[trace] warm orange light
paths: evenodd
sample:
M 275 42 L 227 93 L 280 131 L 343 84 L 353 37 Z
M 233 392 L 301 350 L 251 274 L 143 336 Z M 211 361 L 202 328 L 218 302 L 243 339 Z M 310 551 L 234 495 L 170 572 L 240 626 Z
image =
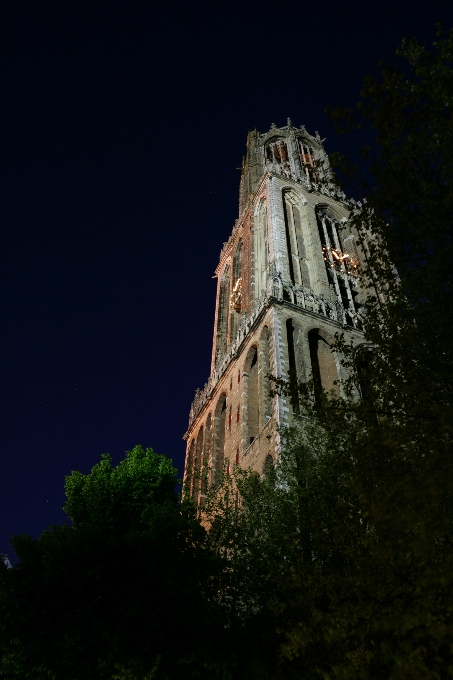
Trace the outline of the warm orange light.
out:
M 343 268 L 348 273 L 355 276 L 358 274 L 359 265 L 358 258 L 352 256 L 348 253 L 342 252 L 334 248 L 330 248 L 326 246 L 322 246 L 323 256 L 324 260 L 330 268 L 338 269 L 339 271 L 343 271 Z
M 242 298 L 242 278 L 238 278 L 233 288 L 230 298 L 230 305 L 231 309 L 237 312 L 241 312 Z

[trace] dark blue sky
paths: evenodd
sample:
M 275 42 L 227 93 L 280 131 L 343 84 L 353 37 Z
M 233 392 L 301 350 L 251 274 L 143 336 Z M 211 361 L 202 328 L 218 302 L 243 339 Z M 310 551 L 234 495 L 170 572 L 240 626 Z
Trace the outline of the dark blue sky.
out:
M 364 75 L 375 72 L 379 59 L 391 59 L 402 37 L 414 35 L 425 44 L 434 40 L 435 22 L 442 18 L 448 28 L 453 25 L 453 10 L 444 2 L 244 2 L 72 2 L 68 1 L 23 3 L 17 0 L 1 6 L 1 194 L 0 285 L 1 319 L 0 552 L 13 552 L 8 540 L 13 533 L 28 533 L 35 537 L 50 524 L 64 522 L 64 477 L 76 468 L 87 473 L 103 452 L 110 452 L 115 462 L 138 442 L 167 455 L 182 469 L 185 448 L 182 440 L 195 387 L 202 387 L 209 374 L 216 284 L 212 277 L 222 243 L 227 239 L 237 214 L 239 171 L 248 129 L 267 130 L 272 122 L 284 126 L 288 117 L 327 138 L 326 149 L 345 148 L 346 140 L 336 140 L 323 111 L 326 106 L 355 104 Z

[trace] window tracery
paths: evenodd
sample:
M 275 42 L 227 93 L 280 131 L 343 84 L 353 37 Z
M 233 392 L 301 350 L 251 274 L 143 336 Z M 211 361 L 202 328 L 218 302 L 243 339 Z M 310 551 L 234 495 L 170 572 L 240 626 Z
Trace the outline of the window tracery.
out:
M 245 365 L 247 376 L 247 388 L 246 392 L 247 398 L 247 417 L 248 443 L 251 444 L 258 435 L 260 427 L 259 426 L 259 390 L 258 367 L 258 352 L 256 347 L 252 347 L 248 352 Z
M 229 301 L 230 313 L 230 327 L 229 338 L 230 342 L 234 340 L 238 330 L 239 322 L 239 318 L 242 308 L 242 251 L 243 247 L 242 238 L 240 238 L 237 243 L 234 254 L 232 270 L 232 290 Z
M 230 287 L 230 268 L 229 263 L 225 268 L 219 283 L 218 306 L 216 348 L 216 359 L 224 354 L 227 348 L 228 311 L 229 309 Z
M 288 176 L 291 174 L 291 167 L 289 161 L 289 157 L 287 143 L 282 137 L 267 144 L 266 149 L 266 159 L 268 164 L 272 166 L 276 166 L 279 171 Z
M 260 298 L 267 288 L 268 249 L 267 234 L 267 208 L 266 203 L 263 199 L 260 204 L 254 220 L 253 239 L 253 277 L 254 299 Z
M 217 402 L 214 418 L 214 439 L 213 446 L 214 450 L 213 454 L 212 477 L 212 483 L 215 484 L 220 482 L 222 474 L 224 462 L 225 448 L 226 419 L 227 411 L 226 394 L 221 394 Z
M 359 265 L 358 258 L 353 254 L 346 252 L 342 243 L 340 233 L 340 226 L 338 222 L 329 211 L 322 209 L 317 211 L 317 217 L 320 240 L 329 283 L 335 292 L 336 296 L 341 302 L 345 311 L 348 325 L 359 325 L 354 322 L 354 318 L 360 307 L 357 297 L 358 296 L 357 279 L 359 272 Z

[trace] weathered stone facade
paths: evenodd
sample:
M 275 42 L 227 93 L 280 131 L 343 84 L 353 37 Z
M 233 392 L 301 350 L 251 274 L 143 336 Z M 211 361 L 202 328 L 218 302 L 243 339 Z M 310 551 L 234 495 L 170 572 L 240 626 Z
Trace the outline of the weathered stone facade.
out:
M 363 256 L 363 246 L 348 225 L 348 217 L 355 204 L 335 186 L 327 157 L 318 134 L 313 137 L 303 128 L 294 128 L 288 118 L 288 125 L 282 128 L 273 127 L 264 135 L 255 130 L 249 134 L 240 183 L 239 214 L 228 242 L 223 245 L 216 273 L 218 284 L 212 356 L 211 374 L 203 390 L 197 390 L 190 412 L 185 470 L 185 481 L 195 499 L 201 503 L 204 489 L 197 471 L 208 470 L 206 484 L 215 483 L 222 471 L 236 464 L 254 469 L 261 475 L 265 465 L 277 458 L 279 447 L 278 426 L 291 424 L 292 412 L 289 401 L 284 397 L 270 397 L 269 375 L 287 377 L 291 368 L 302 379 L 313 378 L 326 389 L 341 390 L 334 382 L 345 374 L 340 357 L 332 354 L 329 346 L 335 333 L 342 329 L 357 345 L 363 341 L 361 317 L 360 263 Z

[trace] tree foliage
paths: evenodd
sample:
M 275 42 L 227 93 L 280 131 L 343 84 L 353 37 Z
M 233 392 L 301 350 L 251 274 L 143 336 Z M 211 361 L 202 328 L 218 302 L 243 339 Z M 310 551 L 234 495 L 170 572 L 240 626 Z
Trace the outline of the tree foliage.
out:
M 180 503 L 175 491 L 177 472 L 168 458 L 137 446 L 114 468 L 109 455 L 104 455 L 87 476 L 75 471 L 66 480 L 66 510 L 73 525 L 53 526 L 36 540 L 26 536 L 16 536 L 12 541 L 20 562 L 14 570 L 0 570 L 0 678 L 73 679 L 110 678 L 114 680 L 149 680 L 153 678 L 190 677 L 197 665 L 202 666 L 207 657 L 201 644 L 208 620 L 201 588 L 209 562 L 203 551 L 205 531 L 195 519 L 191 507 Z

